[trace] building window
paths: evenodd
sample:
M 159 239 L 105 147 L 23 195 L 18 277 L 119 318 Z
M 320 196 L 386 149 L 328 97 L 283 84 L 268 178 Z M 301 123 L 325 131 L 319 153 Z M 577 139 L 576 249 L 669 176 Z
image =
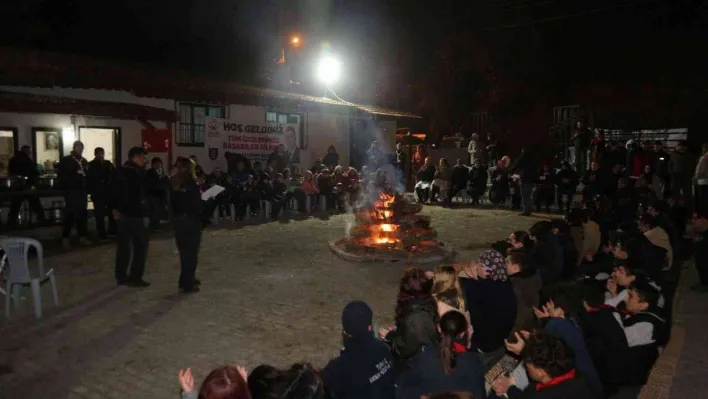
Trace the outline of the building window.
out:
M 179 103 L 180 122 L 176 139 L 176 144 L 181 145 L 204 145 L 205 117 L 225 118 L 225 107 L 221 106 L 198 104 L 193 104 Z
M 299 124 L 301 120 L 301 114 L 296 114 L 280 113 L 272 111 L 266 111 L 266 122 L 269 123 L 285 124 L 290 123 Z

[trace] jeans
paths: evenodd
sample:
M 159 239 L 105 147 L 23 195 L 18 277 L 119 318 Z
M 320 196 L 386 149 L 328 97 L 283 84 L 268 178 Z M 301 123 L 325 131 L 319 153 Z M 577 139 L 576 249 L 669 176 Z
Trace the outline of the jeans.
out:
M 149 243 L 148 231 L 145 225 L 143 218 L 121 216 L 117 223 L 118 230 L 115 269 L 115 277 L 117 281 L 123 281 L 127 279 L 138 281 L 142 279 L 144 273 L 147 254 Z
M 174 223 L 175 239 L 177 247 L 179 251 L 180 263 L 180 267 L 179 288 L 186 289 L 193 289 L 196 270 L 198 262 L 198 256 L 201 238 L 201 220 L 197 217 L 183 215 L 175 217 Z
M 88 204 L 87 192 L 83 190 L 69 190 L 65 192 L 65 208 L 63 226 L 63 233 L 62 237 L 66 239 L 70 238 L 71 230 L 75 224 L 79 237 L 87 237 L 87 202 Z
M 534 185 L 533 183 L 521 182 L 520 187 L 521 185 L 522 207 L 524 213 L 532 213 L 532 194 Z

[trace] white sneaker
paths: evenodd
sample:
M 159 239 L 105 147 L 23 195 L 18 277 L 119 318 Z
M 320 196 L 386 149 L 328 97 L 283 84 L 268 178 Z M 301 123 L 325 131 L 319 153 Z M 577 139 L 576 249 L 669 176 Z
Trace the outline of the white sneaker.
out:
M 64 238 L 63 240 L 62 238 L 62 248 L 66 250 L 72 249 L 71 248 L 70 241 L 68 238 Z
M 79 243 L 84 246 L 88 246 L 93 245 L 93 243 L 85 237 L 80 237 L 79 239 Z

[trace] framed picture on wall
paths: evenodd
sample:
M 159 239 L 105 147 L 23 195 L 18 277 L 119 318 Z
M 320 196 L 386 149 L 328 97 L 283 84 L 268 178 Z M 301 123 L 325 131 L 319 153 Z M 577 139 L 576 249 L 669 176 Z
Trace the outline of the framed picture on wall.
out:
M 58 150 L 59 148 L 59 137 L 58 133 L 54 132 L 44 132 L 45 149 L 48 150 Z

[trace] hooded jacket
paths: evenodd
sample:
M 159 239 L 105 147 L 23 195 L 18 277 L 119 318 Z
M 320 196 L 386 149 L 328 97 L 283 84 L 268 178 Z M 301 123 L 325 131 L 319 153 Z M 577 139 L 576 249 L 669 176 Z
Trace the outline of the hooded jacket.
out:
M 371 333 L 360 336 L 344 339 L 344 347 L 341 351 L 340 356 L 330 361 L 321 372 L 322 379 L 329 390 L 339 399 L 389 399 L 393 397 L 394 388 L 393 358 L 389 345 L 377 339 Z

